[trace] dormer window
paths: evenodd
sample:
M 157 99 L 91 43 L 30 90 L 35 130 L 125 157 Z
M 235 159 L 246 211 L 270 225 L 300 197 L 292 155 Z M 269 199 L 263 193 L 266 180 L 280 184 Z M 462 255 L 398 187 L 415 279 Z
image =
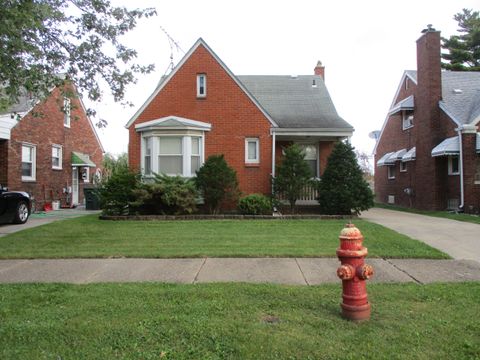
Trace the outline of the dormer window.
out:
M 205 98 L 206 96 L 206 74 L 197 74 L 197 98 Z
M 413 122 L 414 118 L 413 111 L 411 110 L 405 110 L 403 111 L 402 112 L 402 129 L 405 130 L 410 128 L 414 126 Z

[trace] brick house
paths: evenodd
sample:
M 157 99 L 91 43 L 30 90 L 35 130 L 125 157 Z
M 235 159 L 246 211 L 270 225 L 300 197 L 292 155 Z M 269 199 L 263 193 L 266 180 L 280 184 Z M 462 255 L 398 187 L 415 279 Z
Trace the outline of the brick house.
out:
M 19 102 L 6 111 L 0 114 L 0 184 L 12 190 L 19 190 L 28 192 L 35 198 L 37 211 L 53 201 L 60 201 L 60 206 L 70 206 L 80 204 L 84 201 L 83 188 L 92 184 L 95 175 L 100 173 L 104 151 L 93 125 L 86 113 L 81 99 L 77 97 L 70 99 L 65 97 L 59 88 L 54 88 L 46 99 L 40 102 L 23 95 Z
M 352 136 L 353 128 L 338 115 L 324 83 L 324 67 L 319 63 L 315 69 L 315 74 L 303 76 L 235 76 L 203 40 L 199 39 L 170 74 L 162 79 L 155 90 L 125 126 L 129 131 L 129 163 L 132 169 L 139 170 L 147 177 L 154 173 L 178 174 L 187 177 L 193 176 L 208 156 L 214 154 L 224 154 L 226 161 L 236 170 L 241 191 L 245 194 L 254 193 L 270 194 L 271 190 L 271 176 L 275 174 L 275 165 L 282 156 L 282 148 L 293 142 L 301 144 L 305 149 L 306 157 L 316 177 L 322 174 L 334 142 Z M 314 201 L 314 195 L 310 194 L 304 200 Z
M 463 209 L 467 212 L 478 213 L 480 208 L 480 137 L 478 130 L 480 119 L 480 72 L 458 72 L 441 70 L 441 56 L 440 33 L 429 26 L 417 41 L 417 71 L 405 71 L 402 77 L 392 104 L 375 147 L 375 185 L 376 201 L 427 210 Z

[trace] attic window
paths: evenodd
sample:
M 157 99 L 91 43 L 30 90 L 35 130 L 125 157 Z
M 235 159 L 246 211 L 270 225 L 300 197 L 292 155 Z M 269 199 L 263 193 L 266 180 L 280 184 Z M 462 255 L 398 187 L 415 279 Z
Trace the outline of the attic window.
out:
M 206 74 L 197 74 L 197 98 L 205 98 L 207 89 L 206 88 L 207 84 L 206 83 Z
M 65 97 L 64 100 L 63 113 L 64 111 L 64 126 L 70 128 L 71 122 L 71 101 L 69 98 Z
M 312 87 L 315 88 L 317 87 L 316 81 L 314 78 L 312 81 Z

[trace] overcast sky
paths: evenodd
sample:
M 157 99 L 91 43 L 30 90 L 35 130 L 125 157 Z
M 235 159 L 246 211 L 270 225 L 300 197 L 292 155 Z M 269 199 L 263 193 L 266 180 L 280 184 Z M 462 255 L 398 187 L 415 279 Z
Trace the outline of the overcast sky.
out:
M 126 97 L 136 105 L 132 108 L 123 107 L 106 96 L 102 104 L 88 104 L 98 110 L 98 117 L 108 120 L 108 128 L 98 131 L 106 151 L 116 154 L 127 151 L 128 133 L 124 127 L 130 118 L 154 90 L 160 78 L 168 69 L 171 51 L 167 37 L 162 31 L 162 26 L 180 46 L 183 51 L 173 51 L 174 63 L 178 63 L 199 37 L 203 38 L 235 75 L 299 75 L 312 74 L 318 59 L 324 63 L 326 84 L 338 113 L 356 129 L 351 142 L 358 149 L 369 153 L 373 151 L 374 141 L 368 137 L 368 133 L 381 128 L 404 70 L 416 70 L 416 41 L 427 24 L 431 24 L 446 37 L 456 33 L 458 26 L 453 16 L 464 8 L 478 10 L 478 0 L 407 0 L 395 2 L 377 0 L 309 1 L 305 0 L 287 1 L 244 0 L 240 1 L 184 0 L 161 1 L 157 0 L 112 0 L 113 5 L 123 5 L 127 7 L 155 7 L 158 13 L 156 17 L 141 20 L 136 29 L 125 38 L 127 44 L 139 52 L 139 63 L 153 63 L 156 67 L 156 72 L 140 78 L 137 84 L 130 87 Z

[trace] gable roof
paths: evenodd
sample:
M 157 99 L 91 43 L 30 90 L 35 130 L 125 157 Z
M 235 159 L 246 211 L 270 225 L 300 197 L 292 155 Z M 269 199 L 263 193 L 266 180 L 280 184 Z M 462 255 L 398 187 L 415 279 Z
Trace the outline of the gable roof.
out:
M 281 128 L 318 128 L 341 129 L 353 130 L 352 126 L 340 117 L 337 113 L 324 82 L 321 76 L 313 75 L 291 76 L 265 76 L 262 75 L 258 76 L 236 76 L 245 86 L 248 90 Z
M 480 121 L 480 72 L 441 71 L 442 89 L 442 99 L 439 103 L 440 108 L 459 126 L 470 124 L 477 125 Z M 406 70 L 401 80 L 389 112 L 382 128 L 379 139 L 375 145 L 374 154 L 389 117 L 393 112 L 401 103 L 409 98 L 396 103 L 399 91 L 404 81 L 407 76 L 417 84 L 417 71 L 413 70 Z
M 206 43 L 201 37 L 197 41 L 168 76 L 161 78 L 156 88 L 150 96 L 145 102 L 137 111 L 127 123 L 124 127 L 129 128 L 139 116 L 173 77 L 197 49 L 198 47 L 203 46 L 212 56 L 233 80 L 245 93 L 266 117 L 274 127 L 278 125 L 275 122 L 265 110 L 236 77 L 231 71 L 215 53 Z
M 311 75 L 294 77 L 290 76 L 235 76 L 222 61 L 205 42 L 201 37 L 188 52 L 170 74 L 161 80 L 154 91 L 128 122 L 125 127 L 129 128 L 138 117 L 172 78 L 199 46 L 203 46 L 214 58 L 266 117 L 274 128 L 294 128 L 303 129 L 307 128 L 341 130 L 351 132 L 354 128 L 338 115 L 321 76 Z
M 18 123 L 18 119 L 13 116 L 13 114 L 19 114 L 20 119 L 26 116 L 40 101 L 40 99 L 29 96 L 26 92 L 22 92 L 21 96 L 19 96 L 18 101 L 5 110 L 0 112 L 0 137 L 2 134 L 2 130 L 9 134 L 0 138 L 10 139 L 10 130 L 14 128 Z M 86 108 L 81 96 L 78 92 L 75 84 L 71 83 L 75 91 L 78 96 L 76 96 L 91 128 L 99 146 L 102 152 L 105 152 L 103 145 L 97 133 L 90 116 L 88 116 Z M 50 89 L 49 95 L 45 97 L 50 96 L 56 87 L 55 86 Z M 60 74 L 59 76 L 64 76 Z

